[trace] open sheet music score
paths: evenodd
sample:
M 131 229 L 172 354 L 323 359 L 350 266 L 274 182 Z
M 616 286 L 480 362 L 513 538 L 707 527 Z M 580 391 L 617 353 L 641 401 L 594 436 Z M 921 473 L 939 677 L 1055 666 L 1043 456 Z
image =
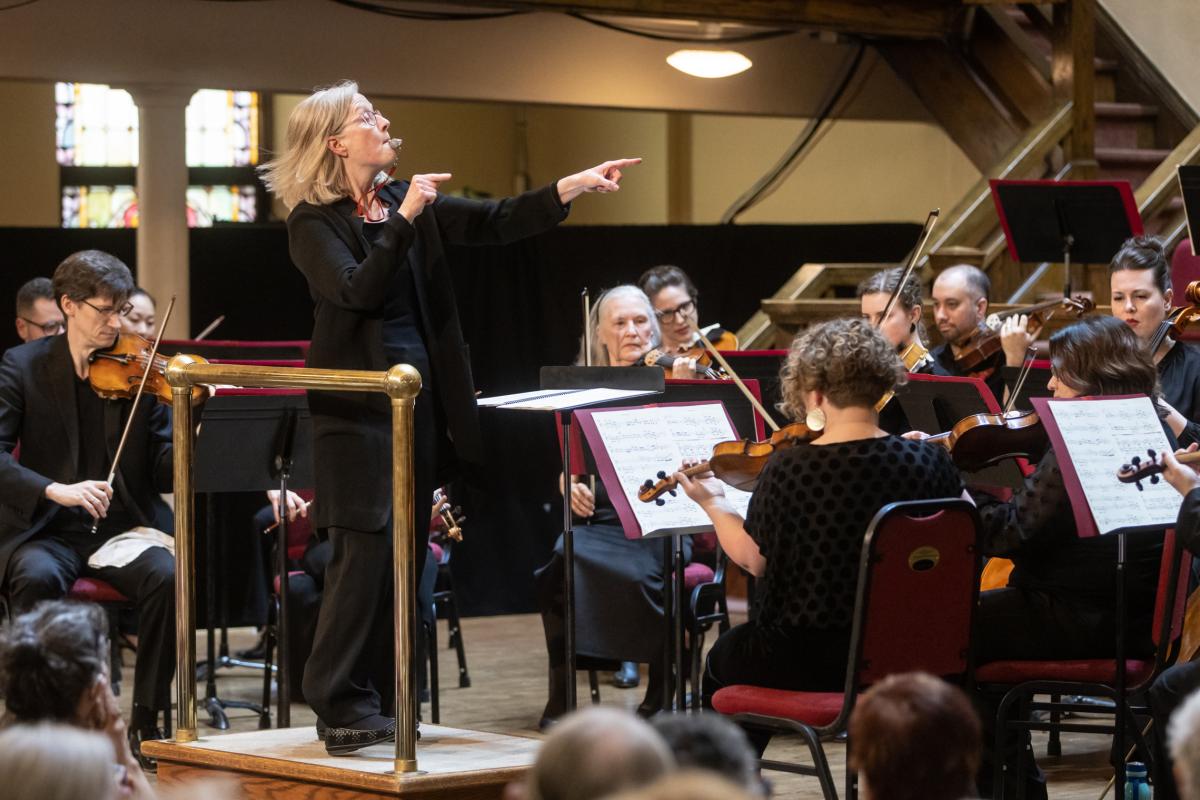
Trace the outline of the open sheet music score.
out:
M 1052 426 L 1048 425 L 1053 440 L 1056 427 L 1067 453 L 1059 452 L 1059 464 L 1064 467 L 1064 477 L 1069 479 L 1069 469 L 1073 467 L 1099 534 L 1105 534 L 1124 529 L 1173 526 L 1183 499 L 1164 479 L 1153 485 L 1147 480 L 1142 482 L 1145 491 L 1139 491 L 1135 485 L 1119 482 L 1116 471 L 1136 455 L 1146 459 L 1148 448 L 1158 453 L 1171 448 L 1151 401 L 1144 397 L 1077 400 L 1043 400 L 1052 417 Z
M 601 477 L 627 533 L 642 537 L 710 532 L 714 529 L 707 515 L 679 489 L 675 497 L 664 495 L 665 504 L 645 503 L 637 498 L 639 487 L 647 479 L 655 480 L 660 469 L 670 474 L 678 470 L 684 458 L 708 459 L 716 443 L 738 439 L 722 404 L 717 401 L 576 412 L 581 427 L 596 459 Z M 735 508 L 744 518 L 751 494 L 725 485 L 725 494 Z
M 600 388 L 590 389 L 544 389 L 521 393 L 477 399 L 477 406 L 485 407 L 524 410 L 553 411 L 577 408 L 622 399 L 655 394 L 655 391 Z

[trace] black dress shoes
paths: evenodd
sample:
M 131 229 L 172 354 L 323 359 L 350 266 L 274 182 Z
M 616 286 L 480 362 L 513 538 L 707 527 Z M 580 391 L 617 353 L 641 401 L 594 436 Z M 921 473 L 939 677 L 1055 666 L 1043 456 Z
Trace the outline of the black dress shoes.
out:
M 142 753 L 141 745 L 144 741 L 161 739 L 165 738 L 165 732 L 160 728 L 153 726 L 143 726 L 138 728 L 131 727 L 128 732 L 129 744 L 132 753 L 143 770 L 148 773 L 157 773 L 157 760 Z
M 633 688 L 639 685 L 640 679 L 638 663 L 626 661 L 621 663 L 621 669 L 613 673 L 612 680 L 612 684 L 618 688 Z
M 327 754 L 338 756 L 347 755 L 364 748 L 394 740 L 396 733 L 395 719 L 380 715 L 374 715 L 354 723 L 354 727 L 326 727 L 324 739 Z

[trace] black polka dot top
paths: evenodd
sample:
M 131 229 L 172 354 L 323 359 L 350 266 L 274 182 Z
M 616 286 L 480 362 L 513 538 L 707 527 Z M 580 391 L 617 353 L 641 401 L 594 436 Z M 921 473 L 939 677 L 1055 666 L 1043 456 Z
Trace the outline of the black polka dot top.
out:
M 762 473 L 750 503 L 745 527 L 766 560 L 766 572 L 758 585 L 757 618 L 760 625 L 800 627 L 827 630 L 851 627 L 862 541 L 870 522 L 879 509 L 890 502 L 960 496 L 963 483 L 947 452 L 939 446 L 888 436 L 827 445 L 798 446 L 776 452 Z

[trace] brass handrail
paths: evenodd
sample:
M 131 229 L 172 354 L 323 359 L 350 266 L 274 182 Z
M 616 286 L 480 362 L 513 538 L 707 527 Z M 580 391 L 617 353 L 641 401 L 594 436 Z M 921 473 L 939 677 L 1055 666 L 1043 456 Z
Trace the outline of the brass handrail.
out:
M 395 583 L 396 731 L 394 766 L 396 774 L 417 772 L 416 739 L 415 672 L 407 667 L 413 661 L 413 621 L 416 617 L 414 559 L 413 410 L 422 383 L 419 373 L 409 365 L 395 365 L 385 372 L 211 364 L 195 356 L 179 354 L 169 360 L 165 375 L 172 388 L 173 416 L 176 576 L 176 630 L 178 722 L 175 732 L 176 743 L 197 741 L 194 581 L 193 413 L 190 390 L 195 384 L 228 385 L 251 388 L 285 388 L 386 393 L 391 400 L 392 415 L 393 566 Z

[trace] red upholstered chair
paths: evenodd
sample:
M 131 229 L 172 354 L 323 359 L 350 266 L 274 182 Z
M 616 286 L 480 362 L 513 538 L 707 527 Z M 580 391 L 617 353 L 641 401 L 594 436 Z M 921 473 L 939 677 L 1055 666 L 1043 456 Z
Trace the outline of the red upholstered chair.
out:
M 721 634 L 730 628 L 725 581 L 727 560 L 715 534 L 695 534 L 693 538 L 693 550 L 692 561 L 684 569 L 684 584 L 689 598 L 687 624 L 690 658 L 691 704 L 693 709 L 699 710 L 701 706 L 700 670 L 702 653 L 707 632 L 716 624 Z
M 762 767 L 818 777 L 825 799 L 836 800 L 837 792 L 820 739 L 844 733 L 858 693 L 889 674 L 918 670 L 971 681 L 971 630 L 978 592 L 979 556 L 977 545 L 979 519 L 975 506 L 959 498 L 949 499 L 892 503 L 880 510 L 869 526 L 863 543 L 845 688 L 841 692 L 791 691 L 743 685 L 727 686 L 713 696 L 713 707 L 744 727 L 770 731 L 777 734 L 796 733 L 804 738 L 813 759 L 813 766 L 762 760 Z M 846 798 L 856 797 L 856 778 L 847 764 Z
M 1133 698 L 1146 689 L 1172 660 L 1172 645 L 1181 635 L 1192 555 L 1176 546 L 1174 531 L 1170 530 L 1165 534 L 1151 636 L 1157 650 L 1153 659 L 1085 659 L 1036 661 L 1020 660 L 992 662 L 978 666 L 976 677 L 978 684 L 1005 693 L 997 713 L 995 752 L 996 765 L 1003 764 L 1002 749 L 1005 732 L 1011 730 L 1046 730 L 1053 735 L 1060 731 L 1112 735 L 1120 723 L 1141 743 L 1141 734 L 1132 723 L 1135 714 L 1150 715 L 1146 707 L 1133 705 Z M 1061 722 L 1062 713 L 1072 711 L 1103 712 L 1104 706 L 1082 705 L 1058 698 L 1071 696 L 1106 697 L 1115 701 L 1109 712 L 1115 715 L 1114 723 Z M 1001 797 L 1006 777 L 1004 769 L 995 769 L 993 797 Z M 1050 711 L 1048 721 L 1034 721 L 1028 718 L 1032 711 Z M 1023 798 L 1025 775 L 1017 772 L 1018 790 Z M 1050 702 L 1034 702 L 1034 695 L 1051 695 Z M 1020 710 L 1019 718 L 1010 718 L 1014 705 Z M 1143 752 L 1152 753 L 1152 749 L 1144 747 Z

